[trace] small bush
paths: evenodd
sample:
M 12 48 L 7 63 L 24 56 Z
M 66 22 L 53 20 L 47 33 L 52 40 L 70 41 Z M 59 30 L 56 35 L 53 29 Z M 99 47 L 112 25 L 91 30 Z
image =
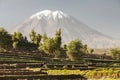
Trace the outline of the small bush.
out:
M 0 48 L 0 52 L 7 52 L 4 48 Z

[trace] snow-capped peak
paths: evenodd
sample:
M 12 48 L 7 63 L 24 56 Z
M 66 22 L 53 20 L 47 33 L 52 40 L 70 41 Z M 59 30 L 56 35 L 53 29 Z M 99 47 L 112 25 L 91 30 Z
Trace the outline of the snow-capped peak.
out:
M 53 17 L 54 20 L 57 16 L 57 18 L 69 17 L 69 16 L 61 11 L 55 10 L 57 11 L 46 10 L 44 10 L 35 14 L 30 17 L 32 19 L 36 17 L 39 19 L 42 17 Z
M 111 48 L 120 47 L 120 41 L 118 40 L 113 39 L 100 33 L 95 30 L 90 28 L 90 27 L 79 21 L 73 17 L 66 14 L 61 11 L 53 11 L 49 10 L 45 10 L 40 12 L 39 12 L 33 15 L 27 19 L 22 23 L 16 26 L 12 27 L 13 28 L 12 31 L 8 31 L 12 33 L 17 31 L 23 33 L 23 35 L 28 37 L 29 40 L 29 34 L 32 29 L 33 29 L 38 33 L 42 34 L 45 33 L 50 37 L 54 36 L 54 31 L 55 33 L 58 28 L 61 28 L 62 32 L 62 41 L 63 43 L 67 43 L 72 40 L 77 38 L 81 40 L 86 44 L 89 46 L 87 47 L 96 48 Z
M 64 13 L 61 11 L 54 11 L 53 14 L 54 17 L 57 17 L 58 15 L 58 18 L 69 17 L 66 13 Z

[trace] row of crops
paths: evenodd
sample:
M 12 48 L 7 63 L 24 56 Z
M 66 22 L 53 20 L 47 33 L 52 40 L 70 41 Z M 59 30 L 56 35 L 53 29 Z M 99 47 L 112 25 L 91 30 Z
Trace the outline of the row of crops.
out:
M 13 80 L 22 79 L 26 79 L 33 78 L 30 80 L 36 79 L 43 78 L 41 79 L 45 78 L 44 79 L 48 78 L 47 80 L 54 78 L 54 79 L 61 78 L 63 76 L 65 77 L 63 78 L 69 79 L 70 77 L 77 78 L 83 78 L 82 76 L 78 75 L 48 75 L 47 70 L 65 70 L 63 69 L 72 70 L 91 70 L 99 68 L 119 68 L 120 66 L 120 61 L 118 60 L 99 59 L 85 58 L 84 58 L 77 62 L 67 60 L 53 59 L 52 59 L 47 56 L 40 56 L 36 54 L 23 54 L 7 53 L 0 53 L 0 79 L 4 78 L 4 79 L 8 80 L 9 78 Z M 36 71 L 28 69 L 29 68 L 37 68 L 40 69 Z

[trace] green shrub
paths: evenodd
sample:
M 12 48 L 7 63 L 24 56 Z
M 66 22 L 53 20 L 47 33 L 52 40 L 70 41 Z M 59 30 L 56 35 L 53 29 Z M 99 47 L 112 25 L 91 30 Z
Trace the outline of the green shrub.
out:
M 0 48 L 0 52 L 7 52 L 4 48 Z

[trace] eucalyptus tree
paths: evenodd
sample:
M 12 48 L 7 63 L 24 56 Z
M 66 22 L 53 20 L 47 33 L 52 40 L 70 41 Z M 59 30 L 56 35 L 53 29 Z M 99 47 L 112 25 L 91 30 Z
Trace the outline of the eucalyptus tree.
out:
M 83 50 L 83 46 L 82 42 L 78 39 L 74 39 L 76 40 L 72 40 L 69 44 L 68 42 L 67 49 L 67 54 L 68 58 L 72 61 L 75 61 L 80 59 L 84 53 Z
M 9 34 L 8 33 L 4 28 L 0 28 L 0 47 L 2 48 L 6 48 L 6 49 L 11 47 L 12 42 L 11 39 L 11 35 Z

